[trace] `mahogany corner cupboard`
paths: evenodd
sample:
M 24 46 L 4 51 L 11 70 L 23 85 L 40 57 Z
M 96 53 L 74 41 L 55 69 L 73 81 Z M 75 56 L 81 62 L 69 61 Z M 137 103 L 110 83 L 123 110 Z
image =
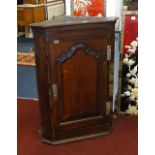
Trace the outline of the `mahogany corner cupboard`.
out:
M 109 98 L 109 81 L 110 63 L 113 57 L 115 24 L 117 18 L 93 17 L 77 17 L 65 16 L 54 20 L 33 24 L 31 25 L 34 37 L 37 76 L 40 109 L 41 117 L 41 127 L 42 141 L 51 144 L 59 144 L 68 142 L 78 140 L 105 135 L 111 132 L 112 128 L 111 105 Z

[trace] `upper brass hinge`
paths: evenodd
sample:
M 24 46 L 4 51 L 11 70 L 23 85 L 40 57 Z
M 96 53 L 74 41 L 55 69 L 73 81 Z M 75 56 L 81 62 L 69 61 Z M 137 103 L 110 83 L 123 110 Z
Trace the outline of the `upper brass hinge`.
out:
M 111 59 L 111 45 L 107 45 L 107 61 L 110 61 Z

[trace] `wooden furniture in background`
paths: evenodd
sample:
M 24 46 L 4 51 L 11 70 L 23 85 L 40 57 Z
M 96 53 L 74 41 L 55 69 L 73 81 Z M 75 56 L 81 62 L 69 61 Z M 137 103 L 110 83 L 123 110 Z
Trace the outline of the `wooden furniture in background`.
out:
M 56 17 L 61 16 L 65 14 L 65 5 L 64 0 L 45 0 L 47 1 L 41 0 L 23 0 L 23 2 L 17 2 L 22 5 L 18 5 L 17 6 L 17 22 L 19 33 L 21 29 L 23 32 L 23 26 L 25 30 L 25 36 L 28 37 L 30 36 L 29 28 L 29 24 L 46 20 L 50 20 Z M 21 4 L 22 3 L 24 4 Z
M 116 18 L 78 17 L 65 16 L 57 19 L 37 24 L 32 24 L 32 30 L 34 35 L 36 62 L 39 98 L 41 115 L 41 125 L 42 141 L 51 144 L 58 144 L 93 137 L 109 134 L 112 129 L 111 104 L 109 97 L 109 82 L 110 62 L 113 61 L 114 41 L 114 35 Z
M 44 4 L 44 0 L 24 0 L 24 4 Z
M 56 17 L 61 16 L 65 14 L 65 4 L 63 0 L 61 1 L 56 1 L 55 3 L 55 1 L 47 3 L 46 5 L 47 15 L 47 20 L 50 20 Z
M 25 36 L 28 37 L 29 35 L 29 25 L 36 22 L 40 22 L 46 20 L 45 12 L 45 8 L 44 4 L 35 5 L 31 4 L 24 4 L 22 5 L 17 5 L 17 26 L 24 26 L 25 28 Z

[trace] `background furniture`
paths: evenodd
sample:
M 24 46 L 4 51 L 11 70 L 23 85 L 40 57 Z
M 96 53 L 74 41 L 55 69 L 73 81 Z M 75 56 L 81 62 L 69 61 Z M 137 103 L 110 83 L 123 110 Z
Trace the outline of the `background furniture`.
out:
M 46 3 L 46 8 L 47 20 L 50 20 L 56 17 L 61 16 L 65 14 L 65 4 L 63 0 L 58 0 L 60 1 L 53 1 Z
M 32 34 L 30 33 L 29 24 L 36 23 L 34 22 L 39 22 L 47 20 L 50 20 L 58 16 L 64 15 L 65 13 L 65 7 L 64 0 L 18 0 L 17 3 L 21 5 L 17 5 L 17 18 L 18 32 L 23 31 L 24 31 L 26 37 L 31 37 Z M 23 29 L 24 26 L 24 30 Z
M 29 37 L 29 25 L 36 22 L 40 22 L 45 20 L 46 19 L 45 12 L 45 8 L 44 4 L 32 5 L 34 4 L 24 4 L 22 5 L 18 5 L 17 8 L 17 26 L 24 26 L 25 28 L 25 36 L 28 37 Z
M 44 0 L 23 0 L 24 2 L 24 4 L 43 4 L 44 2 Z
M 61 18 L 38 24 L 33 24 L 32 28 L 34 35 L 37 74 L 39 98 L 41 114 L 41 122 L 42 140 L 47 143 L 56 144 L 93 137 L 104 135 L 110 133 L 112 128 L 112 120 L 111 115 L 112 107 L 110 99 L 109 77 L 110 69 L 110 62 L 112 61 L 114 48 L 114 35 L 116 18 L 80 17 L 71 17 L 67 16 Z

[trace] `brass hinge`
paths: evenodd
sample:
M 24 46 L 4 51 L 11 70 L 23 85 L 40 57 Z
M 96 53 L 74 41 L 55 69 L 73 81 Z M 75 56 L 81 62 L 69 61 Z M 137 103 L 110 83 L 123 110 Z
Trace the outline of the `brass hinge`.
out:
M 106 115 L 109 115 L 111 111 L 112 105 L 111 107 L 111 103 L 112 102 L 108 101 L 106 103 Z
M 52 86 L 52 92 L 54 97 L 58 96 L 57 95 L 57 86 L 58 85 L 54 84 Z
M 111 59 L 111 45 L 107 45 L 107 61 L 110 61 Z

